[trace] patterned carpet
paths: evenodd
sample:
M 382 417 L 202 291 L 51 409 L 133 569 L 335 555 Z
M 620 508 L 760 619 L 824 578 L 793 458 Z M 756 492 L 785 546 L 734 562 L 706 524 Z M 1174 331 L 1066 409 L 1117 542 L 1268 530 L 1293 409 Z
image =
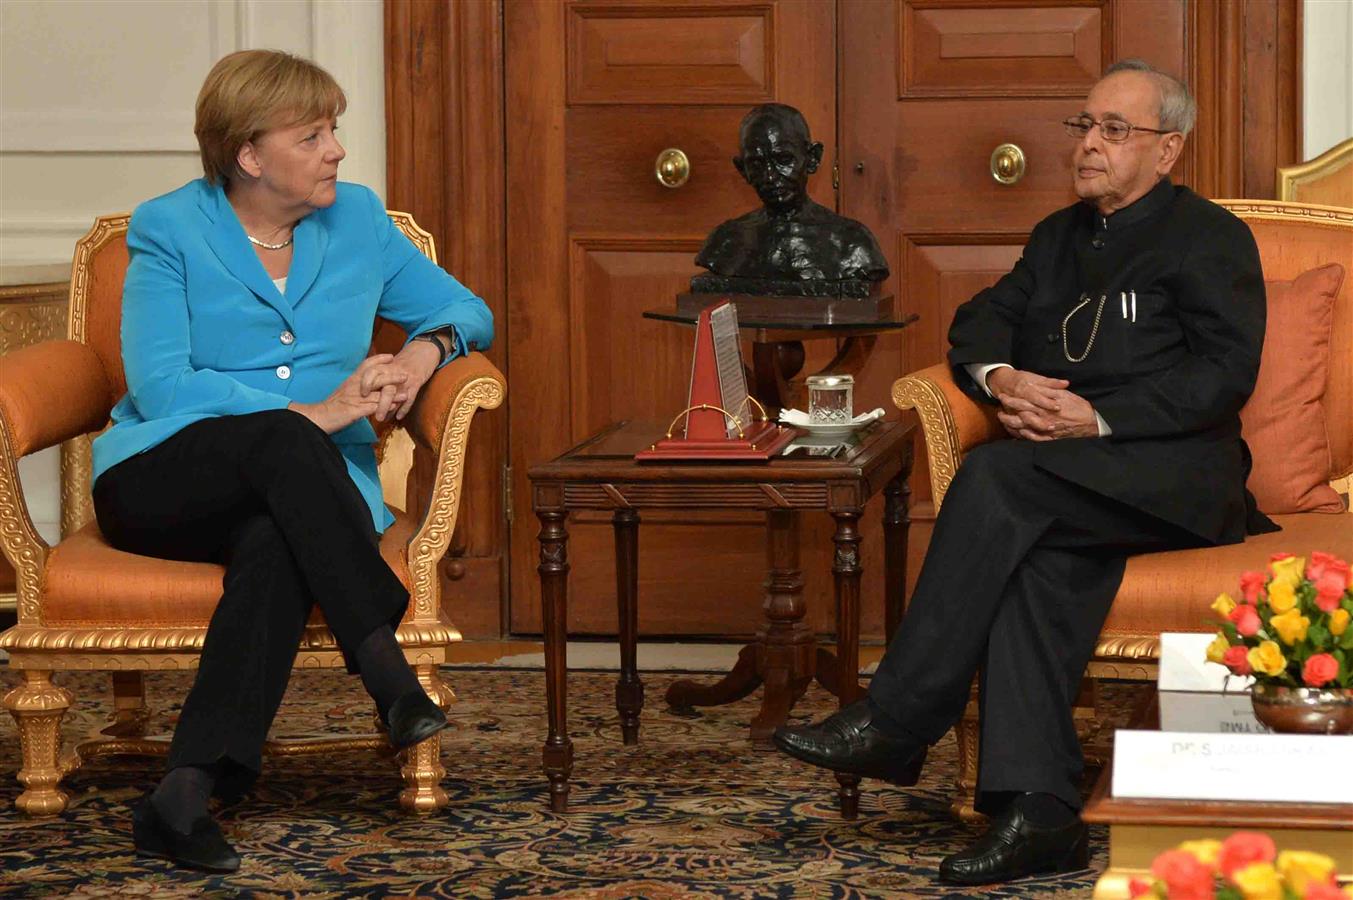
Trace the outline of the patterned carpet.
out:
M 866 781 L 859 820 L 847 824 L 836 814 L 834 779 L 775 753 L 755 750 L 744 738 L 756 697 L 686 719 L 666 710 L 660 699 L 673 674 L 649 675 L 640 745 L 623 748 L 613 705 L 613 674 L 575 673 L 570 678 L 571 729 L 576 751 L 570 814 L 548 813 L 538 755 L 544 736 L 542 672 L 454 670 L 446 678 L 460 696 L 444 746 L 450 807 L 428 818 L 408 817 L 397 810 L 398 775 L 390 761 L 365 753 L 273 760 L 253 793 L 221 818 L 245 859 L 235 875 L 209 878 L 132 856 L 129 807 L 157 779 L 157 760 L 96 759 L 67 780 L 75 800 L 61 819 L 31 820 L 13 810 L 19 754 L 13 721 L 6 715 L 0 725 L 0 895 L 42 897 L 494 897 L 634 898 L 1088 897 L 1097 871 L 1105 865 L 1104 833 L 1094 832 L 1092 871 L 961 894 L 938 884 L 931 877 L 940 858 L 972 839 L 973 831 L 949 818 L 947 808 L 955 751 L 951 736 L 935 749 L 920 786 L 906 790 Z M 296 673 L 279 718 L 279 734 L 363 731 L 371 716 L 357 681 L 335 673 Z M 105 676 L 81 672 L 57 678 L 78 695 L 64 728 L 68 740 L 106 718 L 112 701 Z M 165 672 L 148 678 L 150 701 L 166 727 L 189 676 Z M 834 708 L 834 700 L 815 686 L 795 712 L 816 719 Z M 1126 708 L 1134 688 L 1119 688 L 1108 696 L 1110 707 Z M 17 674 L 0 668 L 5 689 L 17 682 Z

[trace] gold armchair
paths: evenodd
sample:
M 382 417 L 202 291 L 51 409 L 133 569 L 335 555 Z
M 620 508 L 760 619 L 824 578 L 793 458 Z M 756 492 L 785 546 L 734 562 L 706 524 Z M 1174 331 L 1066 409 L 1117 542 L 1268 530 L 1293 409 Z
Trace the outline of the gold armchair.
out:
M 222 566 L 160 560 L 117 551 L 104 542 L 93 519 L 90 486 L 90 437 L 106 426 L 111 408 L 126 389 L 120 354 L 119 333 L 128 215 L 100 217 L 77 245 L 72 273 L 68 340 L 41 343 L 4 356 L 0 386 L 0 545 L 17 573 L 18 619 L 0 638 L 23 682 L 3 699 L 17 723 L 24 761 L 17 777 L 25 787 L 15 805 L 31 815 L 58 815 L 68 802 L 59 782 L 85 760 L 107 754 L 167 753 L 168 739 L 148 736 L 143 672 L 196 666 L 210 617 L 221 592 Z M 396 522 L 381 538 L 381 553 L 412 594 L 407 614 L 397 630 L 399 642 L 428 694 L 445 709 L 455 697 L 437 675 L 449 644 L 462 638 L 443 608 L 437 565 L 449 546 L 459 510 L 469 429 L 476 410 L 499 407 L 506 391 L 503 376 L 482 354 L 472 353 L 445 366 L 425 386 L 413 411 L 397 428 L 378 423 L 382 481 L 391 507 L 401 507 L 414 444 L 431 451 L 437 457 L 430 494 L 395 512 Z M 73 695 L 52 680 L 53 673 L 71 669 L 111 671 L 115 720 L 63 754 L 61 721 Z M 33 527 L 18 480 L 18 459 L 62 442 L 62 541 L 50 547 Z M 446 805 L 438 735 L 399 754 L 404 786 L 399 798 L 403 808 L 424 813 Z M 304 631 L 295 666 L 308 668 L 342 667 L 342 657 L 317 608 Z M 266 752 L 293 754 L 388 746 L 383 734 L 268 743 Z M 430 258 L 436 259 L 432 238 L 405 213 L 390 212 L 397 226 Z M 372 350 L 397 350 L 404 334 L 389 322 L 379 322 Z
M 1086 673 L 1089 678 L 1154 679 L 1161 632 L 1193 632 L 1207 630 L 1207 603 L 1223 590 L 1234 590 L 1240 571 L 1262 568 L 1273 552 L 1319 549 L 1347 552 L 1353 547 L 1353 516 L 1346 512 L 1273 516 L 1283 531 L 1249 538 L 1239 545 L 1138 555 L 1129 559 L 1125 576 Z M 954 383 L 947 363 L 909 374 L 895 382 L 891 395 L 898 408 L 918 411 L 929 457 L 931 485 L 937 512 L 964 454 L 979 444 L 1008 437 L 995 417 L 995 407 L 973 401 Z M 1256 237 L 1266 279 L 1288 279 L 1325 262 L 1340 261 L 1353 279 L 1353 209 L 1268 201 L 1218 201 L 1248 223 Z M 1332 454 L 1327 479 L 1335 482 L 1353 469 L 1353 292 L 1347 281 L 1335 304 L 1328 388 L 1322 402 Z M 953 812 L 960 817 L 972 819 L 977 770 L 978 706 L 972 701 L 957 729 L 960 763 Z

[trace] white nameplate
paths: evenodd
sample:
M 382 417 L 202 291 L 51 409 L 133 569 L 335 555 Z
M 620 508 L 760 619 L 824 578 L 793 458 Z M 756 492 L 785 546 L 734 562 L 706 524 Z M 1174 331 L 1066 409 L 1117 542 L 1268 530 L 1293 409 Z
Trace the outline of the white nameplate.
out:
M 1353 779 L 1346 777 L 1349 759 L 1353 759 L 1353 736 L 1269 734 L 1234 734 L 1117 730 L 1114 739 L 1112 794 L 1119 798 L 1174 799 L 1353 804 Z
M 1215 632 L 1202 634 L 1192 633 L 1162 633 L 1160 637 L 1160 651 L 1158 675 L 1158 691 L 1246 691 L 1252 683 L 1252 678 L 1231 675 L 1227 667 L 1206 661 L 1206 649 L 1216 636 Z
M 1249 692 L 1230 693 L 1171 691 L 1158 693 L 1160 730 L 1164 732 L 1200 732 L 1230 734 L 1269 733 L 1269 729 L 1255 718 Z

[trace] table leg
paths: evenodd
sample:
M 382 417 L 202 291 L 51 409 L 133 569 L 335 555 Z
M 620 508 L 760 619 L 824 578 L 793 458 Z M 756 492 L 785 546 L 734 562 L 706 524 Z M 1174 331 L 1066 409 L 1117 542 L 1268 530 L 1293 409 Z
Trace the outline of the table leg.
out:
M 885 559 L 885 639 L 889 644 L 905 612 L 910 494 L 909 478 L 913 467 L 913 444 L 907 441 L 902 451 L 902 466 L 897 476 L 886 484 L 883 492 L 885 497 L 883 527 Z
M 620 674 L 616 689 L 616 704 L 621 726 L 623 745 L 637 745 L 641 710 L 643 706 L 644 690 L 637 667 L 638 597 L 638 528 L 640 521 L 639 513 L 633 509 L 618 509 L 613 516 L 615 542 L 620 653 Z
M 551 811 L 566 812 L 569 788 L 568 782 L 573 762 L 573 746 L 568 736 L 566 691 L 567 589 L 568 572 L 566 512 L 562 508 L 536 509 L 541 528 L 538 538 L 540 545 L 540 559 L 538 570 L 541 579 L 548 723 L 548 732 L 543 751 L 543 768 L 549 782 L 549 796 Z
M 758 670 L 765 685 L 761 709 L 751 722 L 751 739 L 760 742 L 768 741 L 774 730 L 785 723 L 792 708 L 806 690 L 814 675 L 816 640 L 812 629 L 803 621 L 806 611 L 803 595 L 804 581 L 799 561 L 800 539 L 800 515 L 793 510 L 775 509 L 767 512 L 767 533 L 768 577 L 763 608 L 767 621 L 759 634 Z
M 791 510 L 777 509 L 768 512 L 768 550 L 769 570 L 764 607 L 767 622 L 759 632 L 757 642 L 744 647 L 733 670 L 716 684 L 707 686 L 691 680 L 679 681 L 670 686 L 666 694 L 668 704 L 678 709 L 728 703 L 745 697 L 761 685 L 765 685 L 761 708 L 752 721 L 750 736 L 754 742 L 767 742 L 776 727 L 784 724 L 792 707 L 805 692 L 815 673 L 815 637 L 804 621 L 803 580 L 799 564 L 799 514 Z
M 861 513 L 859 509 L 832 510 L 836 526 L 833 538 L 835 546 L 833 569 L 836 599 L 836 622 L 835 685 L 825 685 L 837 695 L 839 707 L 843 708 L 857 701 L 865 694 L 858 681 L 859 661 L 860 587 L 862 571 L 859 552 L 860 537 L 858 523 Z M 860 776 L 837 772 L 839 804 L 843 819 L 854 819 L 858 816 Z

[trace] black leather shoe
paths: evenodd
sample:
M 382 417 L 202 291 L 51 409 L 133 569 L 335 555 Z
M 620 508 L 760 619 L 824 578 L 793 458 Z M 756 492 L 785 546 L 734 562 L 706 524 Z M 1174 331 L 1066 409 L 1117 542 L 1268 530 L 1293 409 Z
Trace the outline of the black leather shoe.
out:
M 399 751 L 417 744 L 448 726 L 448 722 L 444 713 L 422 689 L 402 695 L 392 705 L 387 715 L 388 736 L 391 743 Z
M 979 885 L 1008 881 L 1032 875 L 1072 872 L 1088 867 L 1088 828 L 1080 819 L 1066 825 L 1049 828 L 1035 825 L 1027 820 L 1017 806 L 1013 804 L 994 821 L 987 832 L 970 846 L 944 859 L 939 866 L 939 880 L 952 884 Z
M 133 838 L 137 856 L 163 858 L 181 866 L 214 873 L 230 873 L 240 868 L 240 857 L 226 840 L 217 823 L 208 814 L 194 820 L 188 833 L 176 831 L 160 817 L 150 800 L 146 798 L 133 810 Z
M 927 753 L 927 747 L 912 740 L 894 738 L 884 733 L 872 724 L 872 712 L 866 700 L 860 700 L 815 725 L 777 728 L 772 737 L 775 746 L 795 758 L 833 771 L 881 779 L 902 786 L 913 786 L 917 781 Z

